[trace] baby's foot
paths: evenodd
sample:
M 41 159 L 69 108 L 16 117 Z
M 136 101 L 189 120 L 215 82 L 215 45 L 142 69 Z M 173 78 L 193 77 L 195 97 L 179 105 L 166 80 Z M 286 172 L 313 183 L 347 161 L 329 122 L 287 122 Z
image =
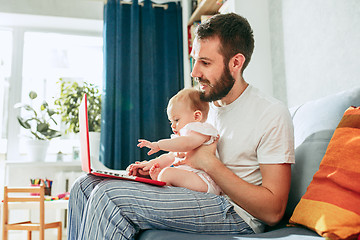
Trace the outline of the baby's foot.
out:
M 160 167 L 159 163 L 155 163 L 150 169 L 149 173 L 151 178 L 151 179 L 156 180 L 158 179 L 158 176 L 161 170 Z

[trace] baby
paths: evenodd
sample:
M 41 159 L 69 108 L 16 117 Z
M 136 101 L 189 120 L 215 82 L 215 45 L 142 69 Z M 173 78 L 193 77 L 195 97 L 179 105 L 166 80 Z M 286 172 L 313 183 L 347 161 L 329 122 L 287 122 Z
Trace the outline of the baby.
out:
M 129 166 L 128 170 L 130 175 L 136 175 L 139 170 L 145 172 L 149 171 L 150 176 L 152 179 L 166 182 L 170 186 L 182 187 L 196 191 L 212 193 L 219 195 L 221 194 L 221 190 L 211 178 L 204 171 L 195 169 L 187 165 L 178 163 L 185 156 L 185 152 L 190 151 L 204 144 L 212 144 L 218 137 L 218 132 L 212 125 L 205 123 L 209 109 L 208 102 L 201 101 L 199 92 L 195 89 L 183 89 L 170 99 L 167 109 L 167 114 L 170 121 L 173 134 L 170 139 L 163 139 L 156 142 L 150 142 L 146 140 L 140 139 L 137 146 L 141 148 L 144 147 L 150 148 L 148 156 L 161 150 L 169 152 L 157 158 L 150 161 L 138 162 Z M 169 167 L 174 164 L 176 167 Z

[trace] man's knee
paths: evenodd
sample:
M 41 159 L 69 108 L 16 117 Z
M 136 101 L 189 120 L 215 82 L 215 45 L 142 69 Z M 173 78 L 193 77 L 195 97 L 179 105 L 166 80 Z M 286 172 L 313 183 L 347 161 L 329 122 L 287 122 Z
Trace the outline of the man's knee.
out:
M 102 181 L 102 179 L 98 177 L 94 176 L 90 174 L 85 174 L 87 175 L 83 175 L 76 179 L 74 183 L 72 184 L 70 192 L 70 197 L 73 195 L 83 195 L 86 197 L 88 197 L 97 184 Z
M 80 191 L 81 191 L 82 187 L 81 188 L 83 181 L 84 183 L 84 179 L 88 176 L 87 175 L 83 175 L 79 177 L 75 180 L 70 189 L 70 196 L 72 193 L 76 193 Z

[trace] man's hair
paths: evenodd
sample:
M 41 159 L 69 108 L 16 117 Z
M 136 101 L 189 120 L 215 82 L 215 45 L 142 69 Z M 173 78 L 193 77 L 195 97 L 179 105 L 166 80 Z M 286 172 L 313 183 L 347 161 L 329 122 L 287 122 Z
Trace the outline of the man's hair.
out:
M 253 31 L 249 23 L 245 18 L 234 13 L 227 14 L 219 14 L 212 17 L 205 22 L 199 25 L 196 30 L 195 35 L 199 40 L 206 39 L 218 36 L 221 44 L 220 51 L 224 58 L 224 63 L 227 64 L 232 57 L 239 53 L 243 54 L 245 57 L 245 61 L 243 65 L 242 72 L 246 67 L 250 61 L 254 48 L 254 40 Z
M 194 88 L 186 88 L 181 90 L 169 100 L 168 107 L 169 109 L 174 103 L 179 102 L 184 102 L 190 105 L 190 109 L 194 111 L 198 110 L 202 112 L 203 121 L 207 119 L 207 117 L 209 109 L 209 103 L 201 100 L 200 97 L 200 92 Z

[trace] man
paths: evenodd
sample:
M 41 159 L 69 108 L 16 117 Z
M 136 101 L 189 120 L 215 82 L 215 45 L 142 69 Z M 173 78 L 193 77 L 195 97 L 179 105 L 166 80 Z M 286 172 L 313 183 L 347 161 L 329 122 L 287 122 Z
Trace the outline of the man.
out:
M 216 16 L 198 27 L 192 55 L 196 62 L 191 75 L 198 80 L 203 100 L 211 101 L 208 121 L 216 127 L 220 134 L 220 139 L 217 145 L 203 146 L 187 154 L 183 162 L 193 167 L 207 172 L 223 191 L 225 196 L 192 191 L 184 188 L 168 187 L 161 188 L 134 182 L 99 178 L 91 175 L 87 175 L 77 180 L 71 191 L 69 206 L 69 239 L 132 239 L 140 229 L 167 229 L 175 231 L 216 234 L 245 234 L 263 231 L 264 223 L 271 225 L 276 224 L 282 217 L 285 210 L 290 184 L 291 169 L 290 164 L 294 163 L 293 132 L 291 120 L 286 107 L 278 101 L 263 94 L 246 82 L 243 77 L 243 72 L 250 60 L 254 45 L 252 30 L 246 19 L 234 14 Z M 217 147 L 219 159 L 215 154 Z

